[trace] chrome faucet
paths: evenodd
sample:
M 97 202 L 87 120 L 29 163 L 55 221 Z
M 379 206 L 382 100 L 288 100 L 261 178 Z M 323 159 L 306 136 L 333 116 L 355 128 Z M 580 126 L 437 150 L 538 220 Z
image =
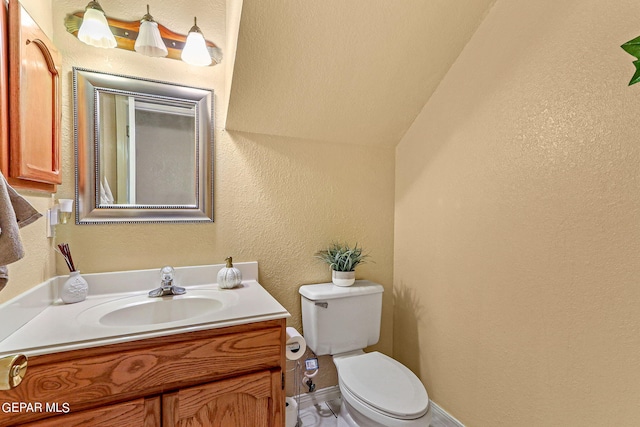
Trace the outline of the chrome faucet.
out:
M 170 295 L 180 295 L 186 293 L 186 289 L 182 287 L 177 286 L 173 284 L 174 276 L 174 270 L 171 266 L 166 266 L 161 269 L 161 286 L 158 288 L 152 290 L 148 293 L 149 297 L 158 297 Z

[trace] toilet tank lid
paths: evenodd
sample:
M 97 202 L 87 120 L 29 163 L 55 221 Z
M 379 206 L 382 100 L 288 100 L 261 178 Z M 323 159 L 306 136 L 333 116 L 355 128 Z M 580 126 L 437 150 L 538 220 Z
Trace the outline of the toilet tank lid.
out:
M 299 288 L 299 293 L 306 298 L 312 301 L 327 300 L 332 299 L 349 297 L 380 293 L 384 292 L 384 289 L 382 285 L 366 280 L 356 280 L 352 286 L 345 287 L 337 286 L 331 283 L 326 283 L 310 285 L 304 285 Z

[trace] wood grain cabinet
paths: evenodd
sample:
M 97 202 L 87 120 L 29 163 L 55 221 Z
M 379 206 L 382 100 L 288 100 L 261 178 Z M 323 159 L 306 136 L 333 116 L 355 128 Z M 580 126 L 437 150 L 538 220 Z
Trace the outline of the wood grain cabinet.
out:
M 24 381 L 13 390 L 0 392 L 0 426 L 35 426 L 150 427 L 282 427 L 284 423 L 284 365 L 285 319 L 280 319 L 223 328 L 167 336 L 47 355 L 31 357 Z M 6 411 L 19 402 L 33 405 L 40 404 L 43 410 Z
M 136 426 L 154 427 L 160 425 L 161 408 L 160 397 L 154 397 L 146 399 L 137 399 L 122 403 L 110 405 L 100 408 L 87 410 L 76 413 L 70 413 L 62 417 L 53 417 L 21 425 L 27 427 L 113 427 Z M 54 409 L 56 409 L 62 412 L 68 409 L 60 406 Z
M 21 188 L 56 192 L 56 185 L 62 182 L 60 168 L 61 84 L 61 76 L 60 72 L 61 56 L 53 44 L 17 0 L 9 0 L 8 21 L 6 10 L 2 7 L 1 16 L 2 57 L 0 75 L 1 116 L 2 133 L 0 141 L 0 168 L 11 185 Z
M 280 372 L 262 372 L 211 383 L 205 385 L 187 388 L 163 395 L 163 427 L 192 427 L 199 426 L 234 427 L 240 426 L 267 427 L 274 426 L 270 412 L 270 402 L 275 390 L 281 383 Z

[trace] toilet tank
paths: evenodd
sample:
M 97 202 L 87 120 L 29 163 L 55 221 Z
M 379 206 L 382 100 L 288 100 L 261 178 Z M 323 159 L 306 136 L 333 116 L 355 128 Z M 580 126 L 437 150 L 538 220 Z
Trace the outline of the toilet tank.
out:
M 303 330 L 303 334 L 307 344 L 317 355 L 337 354 L 355 350 L 363 349 L 378 342 L 380 330 L 383 286 L 379 284 L 364 280 L 358 280 L 350 287 L 340 287 L 329 283 L 301 286 L 299 290 L 301 295 Z

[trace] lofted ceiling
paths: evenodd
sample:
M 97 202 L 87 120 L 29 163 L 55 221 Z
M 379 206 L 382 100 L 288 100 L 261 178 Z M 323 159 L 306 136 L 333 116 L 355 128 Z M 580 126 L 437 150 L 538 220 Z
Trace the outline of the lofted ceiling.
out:
M 333 142 L 392 147 L 398 143 L 478 26 L 495 0 L 366 0 L 356 1 L 334 0 L 315 1 L 307 0 L 228 0 L 228 11 L 235 9 L 238 21 L 227 26 L 227 30 L 237 31 L 237 40 L 233 40 L 235 53 L 227 51 L 227 95 L 228 106 L 225 128 L 231 130 Z

